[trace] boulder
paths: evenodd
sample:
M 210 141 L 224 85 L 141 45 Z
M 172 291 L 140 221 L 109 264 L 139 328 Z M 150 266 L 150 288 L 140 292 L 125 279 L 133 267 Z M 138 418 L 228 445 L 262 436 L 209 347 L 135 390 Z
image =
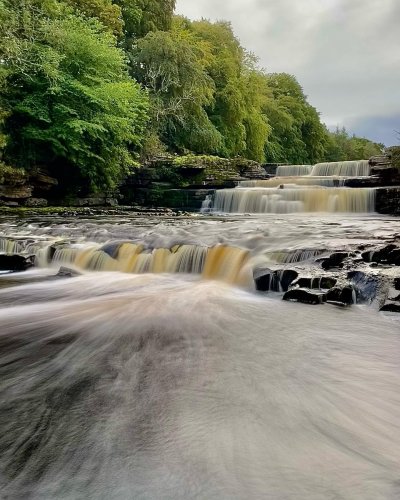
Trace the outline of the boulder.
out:
M 69 268 L 62 266 L 56 275 L 56 277 L 63 277 L 61 278 L 70 277 L 77 277 L 82 275 L 83 274 L 74 269 Z

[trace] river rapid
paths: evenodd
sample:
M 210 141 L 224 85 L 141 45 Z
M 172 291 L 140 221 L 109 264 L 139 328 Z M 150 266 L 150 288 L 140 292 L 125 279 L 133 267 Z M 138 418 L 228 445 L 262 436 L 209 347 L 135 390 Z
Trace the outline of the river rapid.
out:
M 172 217 L 97 216 L 9 218 L 0 220 L 0 244 L 5 251 L 36 255 L 36 267 L 23 273 L 0 274 L 0 497 L 13 500 L 138 499 L 397 500 L 400 496 L 400 327 L 398 316 L 381 314 L 372 306 L 357 304 L 345 309 L 326 304 L 315 306 L 281 301 L 281 295 L 256 292 L 251 274 L 255 267 L 309 260 L 337 249 L 367 248 L 396 239 L 400 233 L 400 220 L 371 214 L 302 214 L 291 214 Z M 75 277 L 54 277 L 61 265 L 74 268 L 82 274 Z M 398 277 L 395 267 L 384 271 Z

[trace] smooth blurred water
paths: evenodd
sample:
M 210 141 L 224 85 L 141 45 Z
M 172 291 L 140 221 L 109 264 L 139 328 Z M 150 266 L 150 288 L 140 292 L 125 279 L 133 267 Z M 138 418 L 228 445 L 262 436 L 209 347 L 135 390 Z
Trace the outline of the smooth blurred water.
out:
M 0 497 L 14 500 L 143 499 L 394 500 L 400 499 L 400 322 L 361 305 L 342 310 L 330 305 L 310 306 L 283 302 L 220 282 L 186 274 L 126 274 L 118 272 L 87 272 L 73 279 L 54 278 L 54 269 L 41 268 L 0 278 Z M 46 244 L 55 240 L 103 243 L 116 240 L 139 242 L 150 248 L 167 248 L 180 243 L 210 246 L 221 243 L 248 250 L 255 260 L 275 252 L 366 244 L 393 239 L 400 233 L 399 220 L 382 217 L 286 217 L 253 218 L 144 219 L 55 220 L 4 221 L 0 228 L 4 236 Z

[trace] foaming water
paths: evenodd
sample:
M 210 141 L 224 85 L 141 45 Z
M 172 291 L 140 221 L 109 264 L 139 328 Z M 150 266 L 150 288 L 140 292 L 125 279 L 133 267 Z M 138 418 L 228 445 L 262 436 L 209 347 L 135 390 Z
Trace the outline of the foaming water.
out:
M 278 189 L 268 188 L 226 189 L 215 192 L 214 209 L 219 212 L 230 213 L 276 213 L 280 214 L 302 212 L 335 212 L 360 213 L 373 212 L 375 208 L 375 190 L 367 188 L 327 188 L 305 187 L 288 187 L 290 188 Z
M 253 188 L 257 187 L 262 188 L 272 188 L 282 186 L 286 187 L 307 186 L 337 187 L 344 187 L 347 177 L 340 177 L 336 176 L 330 177 L 319 176 L 310 177 L 312 176 L 296 177 L 290 176 L 292 177 L 275 177 L 268 179 L 242 181 L 239 183 L 239 187 L 246 188 Z
M 56 249 L 51 258 L 47 249 L 47 261 L 39 263 L 43 266 L 66 264 L 71 264 L 78 269 L 100 271 L 119 271 L 138 274 L 147 273 L 184 273 L 199 274 L 208 279 L 219 279 L 231 283 L 242 283 L 247 281 L 241 270 L 248 259 L 249 251 L 224 245 L 219 245 L 209 248 L 204 246 L 188 245 L 176 245 L 171 248 L 156 248 L 151 251 L 145 251 L 143 245 L 131 243 L 119 243 L 115 242 L 104 246 L 91 244 L 81 245 L 62 246 Z
M 0 424 L 0 483 L 3 498 L 40 500 L 61 499 L 248 499 L 324 500 L 330 498 L 361 500 L 399 499 L 398 469 L 400 465 L 399 340 L 398 325 L 370 310 L 357 308 L 340 311 L 328 305 L 318 307 L 290 304 L 260 297 L 214 281 L 199 281 L 190 276 L 132 275 L 117 273 L 89 273 L 78 278 L 20 285 L 0 290 Z M 45 279 L 42 270 L 37 277 Z
M 330 176 L 334 175 L 343 176 L 370 176 L 371 168 L 368 160 L 359 160 L 357 161 L 329 162 L 321 163 L 314 165 L 311 172 L 311 176 Z
M 276 176 L 299 176 L 306 175 L 310 174 L 312 167 L 311 165 L 285 165 L 283 166 L 278 166 L 276 172 Z

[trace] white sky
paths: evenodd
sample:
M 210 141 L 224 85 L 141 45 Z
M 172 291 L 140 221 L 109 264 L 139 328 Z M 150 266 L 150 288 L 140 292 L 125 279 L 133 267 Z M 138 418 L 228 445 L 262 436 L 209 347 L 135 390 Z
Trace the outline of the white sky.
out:
M 270 72 L 287 72 L 296 76 L 313 106 L 321 113 L 322 119 L 330 128 L 344 125 L 350 131 L 388 145 L 400 143 L 400 136 L 396 135 L 395 130 L 400 131 L 400 0 L 177 0 L 177 13 L 193 19 L 227 20 L 231 22 L 235 33 L 245 48 L 255 53 L 260 58 L 260 65 Z

